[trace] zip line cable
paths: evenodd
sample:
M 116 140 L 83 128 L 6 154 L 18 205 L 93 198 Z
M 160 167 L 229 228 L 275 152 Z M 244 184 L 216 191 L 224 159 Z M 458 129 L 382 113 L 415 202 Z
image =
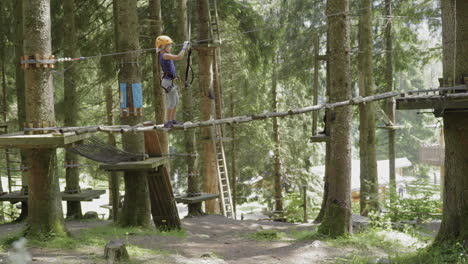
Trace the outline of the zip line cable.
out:
M 42 59 L 44 60 L 37 59 L 33 59 L 21 60 L 21 64 L 34 64 L 38 62 L 44 64 L 49 64 L 57 62 L 70 61 L 80 61 L 90 59 L 123 55 L 135 53 L 144 53 L 150 51 L 156 51 L 158 48 L 148 48 L 144 49 L 134 50 L 129 51 L 104 54 L 95 55 L 89 56 L 84 56 L 73 58 L 68 57 L 56 59 Z M 278 26 L 300 23 L 296 22 L 283 23 L 277 25 L 259 28 L 249 30 L 233 34 L 223 38 L 220 38 L 224 40 L 233 38 L 240 35 L 252 33 L 272 29 L 280 27 Z M 370 9 L 373 7 L 368 7 L 366 8 L 362 8 L 349 11 L 342 12 L 326 15 L 321 16 L 320 19 L 325 19 L 329 17 L 336 16 L 344 14 L 350 14 L 353 12 L 361 11 L 363 10 Z M 217 39 L 215 38 L 209 38 L 208 39 L 196 40 L 192 43 L 202 43 Z M 173 46 L 181 46 L 184 44 L 176 44 Z M 299 22 L 304 24 L 304 20 Z

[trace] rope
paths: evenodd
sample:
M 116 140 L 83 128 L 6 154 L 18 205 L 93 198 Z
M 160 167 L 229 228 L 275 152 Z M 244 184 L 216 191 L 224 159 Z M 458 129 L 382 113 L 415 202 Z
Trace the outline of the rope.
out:
M 97 58 L 108 57 L 128 54 L 137 53 L 144 53 L 150 51 L 154 51 L 158 48 L 146 48 L 148 49 L 130 50 L 132 51 L 118 52 L 105 54 L 101 54 L 89 56 L 85 56 L 76 58 L 63 58 L 48 60 L 47 59 L 48 63 L 52 63 L 66 61 L 78 61 Z M 223 40 L 230 39 L 240 35 L 252 33 L 272 29 L 277 28 L 283 25 L 295 24 L 301 22 L 299 23 L 303 23 L 303 21 L 297 21 L 293 22 L 289 22 L 261 28 L 256 28 L 249 30 L 230 35 L 219 39 Z M 349 11 L 342 12 L 326 15 L 319 17 L 322 19 L 326 19 L 329 17 L 336 16 L 344 14 L 350 14 L 354 12 L 370 9 L 370 7 L 365 8 L 361 8 Z M 21 60 L 21 64 L 27 64 L 42 63 L 41 60 Z M 202 43 L 217 39 L 215 38 L 209 38 L 207 39 L 192 41 L 194 43 Z M 172 46 L 181 46 L 184 44 L 176 44 Z

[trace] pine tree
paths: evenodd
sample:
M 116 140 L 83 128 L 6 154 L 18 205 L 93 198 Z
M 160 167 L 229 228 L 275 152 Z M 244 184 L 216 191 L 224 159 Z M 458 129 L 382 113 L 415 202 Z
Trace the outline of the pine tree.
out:
M 460 240 L 466 249 L 468 238 L 468 225 L 467 221 L 468 207 L 468 192 L 466 191 L 468 184 L 468 161 L 468 113 L 460 111 L 452 111 L 448 110 L 443 112 L 445 144 L 445 164 L 446 172 L 444 185 L 443 210 L 443 216 L 441 226 L 435 240 L 434 245 L 442 245 L 446 243 L 452 243 Z M 461 0 L 441 0 L 442 16 L 443 56 L 443 72 L 445 80 L 452 80 L 454 85 L 459 85 L 463 83 L 463 77 L 468 71 L 468 54 L 467 43 L 462 36 L 468 33 L 466 12 L 468 12 L 468 2 Z
M 61 202 L 61 197 L 59 191 L 59 182 L 56 165 L 56 149 L 32 149 L 28 151 L 28 164 L 31 177 L 29 183 L 29 193 L 28 197 L 29 213 L 28 223 L 25 232 L 27 236 L 47 237 L 52 233 L 56 235 L 65 235 L 65 230 Z M 24 28 L 24 53 L 28 55 L 36 54 L 43 55 L 49 55 L 52 53 L 51 48 L 51 35 L 50 4 L 50 0 L 23 0 Z M 54 105 L 54 91 L 53 87 L 51 69 L 47 68 L 41 68 L 33 69 L 31 68 L 25 71 L 26 102 L 26 120 L 40 122 L 55 122 Z
M 122 211 L 119 217 L 119 224 L 123 226 L 141 226 L 145 227 L 150 225 L 150 206 L 147 176 L 145 172 L 138 171 L 132 172 L 127 171 L 124 173 L 125 191 L 125 197 Z M 118 19 L 118 44 L 119 52 L 131 51 L 140 49 L 139 40 L 137 9 L 137 5 L 136 1 L 130 0 L 119 0 Z M 141 79 L 138 62 L 139 58 L 139 53 L 125 53 L 120 59 L 119 84 L 126 84 L 127 94 L 127 102 L 132 110 L 133 103 L 129 96 L 132 92 L 132 84 L 141 83 Z M 123 147 L 126 151 L 134 153 L 144 153 L 144 139 L 143 134 L 131 134 L 127 133 L 122 136 Z M 130 112 L 130 115 L 121 117 L 121 123 L 125 125 L 135 125 L 142 122 L 142 118 Z
M 64 74 L 64 95 L 65 113 L 64 126 L 74 127 L 77 126 L 79 115 L 77 91 L 76 85 L 78 78 L 77 67 L 70 67 L 72 62 L 65 63 L 67 70 Z M 75 21 L 75 0 L 66 0 L 63 2 L 64 20 L 64 49 L 66 56 L 74 58 L 77 57 L 76 38 Z M 66 184 L 65 191 L 73 193 L 80 192 L 79 177 L 79 168 L 75 166 L 66 167 Z M 67 218 L 82 218 L 81 202 L 77 201 L 67 201 Z M 65 156 L 65 164 L 71 165 L 79 163 L 78 155 L 66 149 Z
M 330 117 L 326 117 L 331 121 L 326 124 L 330 126 L 330 149 L 329 190 L 324 217 L 321 225 L 319 228 L 319 232 L 333 237 L 348 234 L 352 230 L 351 221 L 351 197 L 350 192 L 351 170 L 351 124 L 352 110 L 350 106 L 337 108 L 330 111 Z M 329 57 L 330 89 L 330 101 L 334 102 L 348 100 L 351 98 L 350 75 L 350 58 L 349 51 L 350 47 L 348 14 L 349 10 L 349 0 L 339 1 L 327 0 L 327 9 L 329 32 L 329 43 L 330 52 Z
M 186 153 L 191 154 L 186 158 L 187 174 L 187 182 L 188 186 L 187 193 L 199 193 L 200 175 L 198 175 L 197 162 L 198 160 L 196 156 L 192 156 L 196 153 L 196 138 L 194 130 L 184 131 L 184 144 Z M 188 5 L 187 0 L 178 0 L 179 36 L 180 40 L 189 40 L 189 30 Z M 183 117 L 184 121 L 189 121 L 194 119 L 193 98 L 193 90 L 190 86 L 186 85 L 182 89 L 182 103 Z M 192 203 L 188 205 L 188 215 L 193 216 L 201 215 L 203 213 L 202 208 L 202 203 Z M 185 71 L 188 63 L 182 63 L 181 72 Z M 186 82 L 189 80 L 182 80 Z
M 375 211 L 379 210 L 378 191 L 377 162 L 376 152 L 375 117 L 375 111 L 374 102 L 359 105 L 360 113 L 360 204 L 360 209 L 361 215 L 366 215 L 371 211 Z M 361 3 L 362 12 L 359 23 L 359 47 L 360 51 L 359 56 L 359 84 L 360 96 L 369 96 L 375 94 L 375 87 L 373 73 L 373 53 L 372 49 L 373 45 L 372 30 L 372 0 L 362 0 Z
M 199 85 L 201 93 L 201 120 L 209 120 L 213 115 L 214 104 L 213 101 L 214 98 L 212 68 L 212 50 L 208 49 L 198 49 L 199 69 Z M 202 162 L 203 187 L 205 192 L 215 194 L 219 193 L 218 182 L 216 171 L 215 156 L 212 138 L 211 127 L 201 128 L 202 150 L 202 154 L 203 164 Z M 210 39 L 210 29 L 209 4 L 208 0 L 197 0 L 198 24 L 198 39 L 204 41 L 199 44 L 207 46 L 208 42 L 207 39 Z M 207 213 L 219 213 L 220 211 L 219 200 L 210 200 L 205 202 L 205 209 Z

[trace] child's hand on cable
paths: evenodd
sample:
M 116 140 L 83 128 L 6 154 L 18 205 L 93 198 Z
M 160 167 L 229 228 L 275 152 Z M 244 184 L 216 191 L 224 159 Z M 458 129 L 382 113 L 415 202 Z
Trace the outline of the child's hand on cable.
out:
M 181 49 L 186 50 L 190 45 L 190 41 L 185 41 L 183 44 L 183 48 Z

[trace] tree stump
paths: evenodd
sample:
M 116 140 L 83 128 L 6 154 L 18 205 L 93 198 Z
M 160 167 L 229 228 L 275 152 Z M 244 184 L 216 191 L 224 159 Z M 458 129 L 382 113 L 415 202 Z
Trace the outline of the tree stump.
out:
M 120 241 L 111 241 L 106 244 L 104 254 L 105 259 L 107 259 L 107 263 L 110 264 L 122 261 L 127 261 L 129 260 L 129 256 L 124 243 Z
M 99 219 L 97 212 L 93 211 L 88 211 L 88 213 L 87 211 L 83 217 L 85 219 Z

